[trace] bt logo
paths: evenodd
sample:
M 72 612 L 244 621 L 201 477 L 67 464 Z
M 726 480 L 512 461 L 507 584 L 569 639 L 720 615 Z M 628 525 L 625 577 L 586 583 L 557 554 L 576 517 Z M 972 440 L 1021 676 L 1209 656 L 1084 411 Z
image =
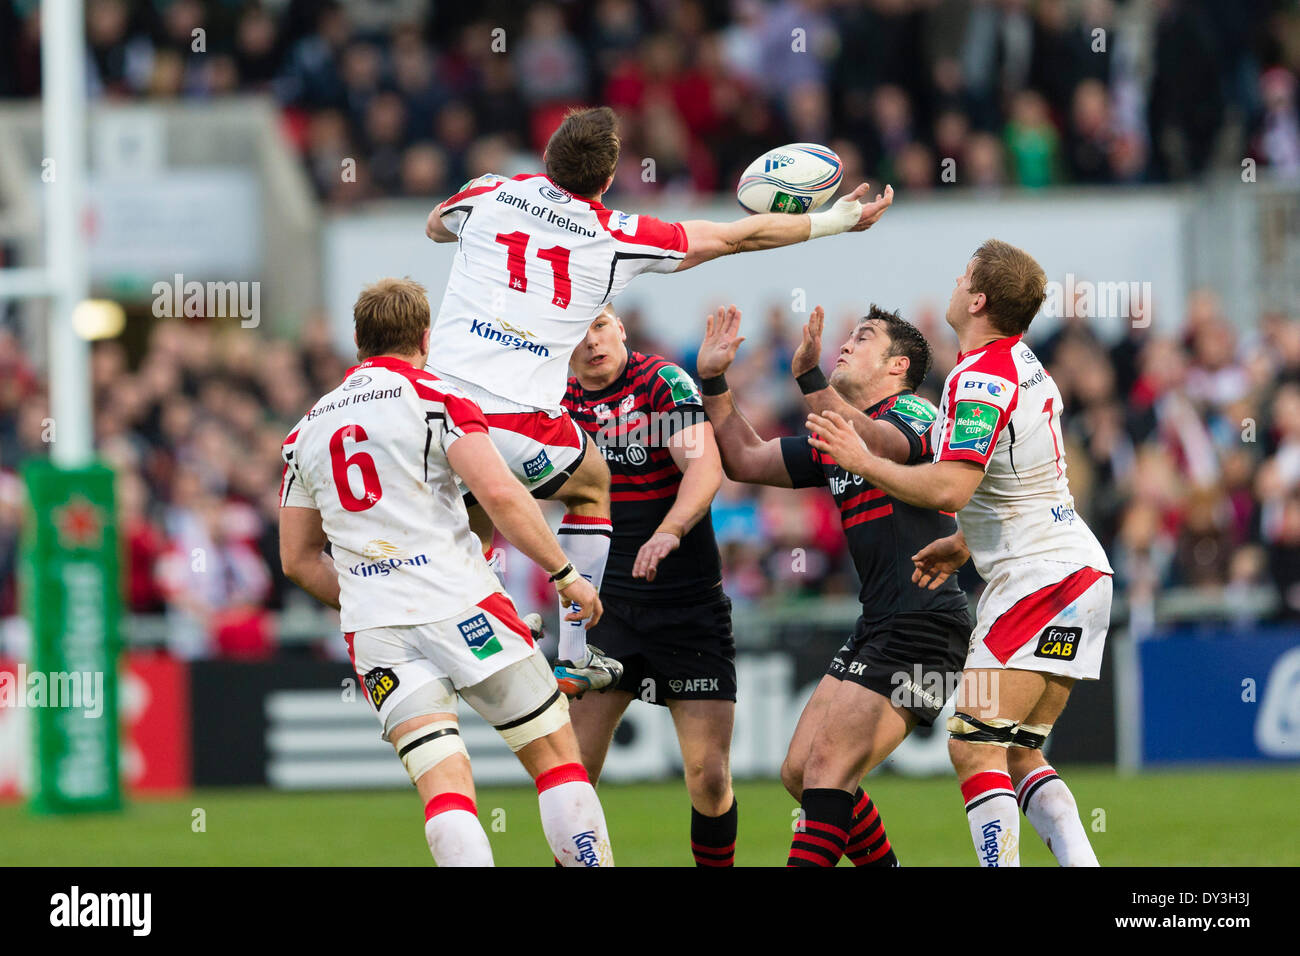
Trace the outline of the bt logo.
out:
M 964 389 L 985 389 L 989 395 L 995 397 L 1005 391 L 1004 387 L 994 382 L 971 380 L 967 380 L 964 384 Z

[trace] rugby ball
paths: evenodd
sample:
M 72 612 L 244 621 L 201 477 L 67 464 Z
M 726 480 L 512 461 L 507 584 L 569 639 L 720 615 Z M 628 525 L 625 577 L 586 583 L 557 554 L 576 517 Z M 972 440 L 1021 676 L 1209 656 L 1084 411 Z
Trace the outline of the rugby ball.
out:
M 837 190 L 843 176 L 843 164 L 836 153 L 821 144 L 797 143 L 770 150 L 753 161 L 745 171 L 737 185 L 737 197 L 741 206 L 753 213 L 785 213 L 798 214 L 812 212 L 829 200 Z

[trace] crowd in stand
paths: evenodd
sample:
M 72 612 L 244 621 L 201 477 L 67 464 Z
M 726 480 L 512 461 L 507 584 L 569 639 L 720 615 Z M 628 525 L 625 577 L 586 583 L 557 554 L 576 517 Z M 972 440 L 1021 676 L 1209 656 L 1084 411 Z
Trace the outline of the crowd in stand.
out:
M 1286 176 L 1300 176 L 1296 73 L 1300 60 L 1300 15 L 1282 0 L 1243 0 L 1226 5 L 1167 0 L 581 0 L 562 2 L 387 0 L 246 2 L 231 0 L 87 0 L 87 49 L 94 95 L 109 99 L 202 100 L 239 93 L 269 94 L 282 106 L 284 125 L 322 198 L 337 205 L 378 197 L 444 195 L 479 173 L 529 171 L 560 115 L 573 104 L 610 104 L 623 119 L 624 165 L 614 187 L 619 194 L 729 192 L 750 159 L 776 144 L 795 141 L 827 142 L 843 156 L 848 181 L 890 182 L 913 191 L 956 186 L 1033 188 L 1059 183 L 1114 184 L 1185 179 L 1219 163 L 1236 169 L 1246 155 Z M 39 15 L 34 0 L 0 1 L 0 97 L 39 94 Z

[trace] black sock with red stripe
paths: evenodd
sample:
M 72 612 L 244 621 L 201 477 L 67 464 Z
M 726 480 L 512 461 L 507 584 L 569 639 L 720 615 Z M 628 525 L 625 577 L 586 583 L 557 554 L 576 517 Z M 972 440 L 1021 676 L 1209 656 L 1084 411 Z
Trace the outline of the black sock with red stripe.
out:
M 706 816 L 692 807 L 691 816 L 691 846 L 697 867 L 733 867 L 737 832 L 738 805 L 734 797 L 729 810 L 717 817 Z
M 855 803 L 853 795 L 843 790 L 824 788 L 812 788 L 803 790 L 800 822 L 793 838 L 787 866 L 804 867 L 834 867 L 844 853 Z
M 859 786 L 854 796 L 854 809 L 845 854 L 855 866 L 894 867 L 900 865 L 893 851 L 878 811 L 868 794 Z

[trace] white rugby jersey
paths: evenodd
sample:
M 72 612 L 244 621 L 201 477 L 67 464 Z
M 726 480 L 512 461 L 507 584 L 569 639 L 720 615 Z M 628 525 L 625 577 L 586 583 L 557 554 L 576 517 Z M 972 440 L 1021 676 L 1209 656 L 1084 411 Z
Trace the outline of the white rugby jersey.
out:
M 445 450 L 466 433 L 489 430 L 480 408 L 451 385 L 401 360 L 378 356 L 351 369 L 342 384 L 319 400 L 282 443 L 281 507 L 308 507 L 320 511 L 339 579 L 342 628 L 348 632 L 374 627 L 431 623 L 459 613 L 500 589 L 473 532 Z
M 1077 512 L 1068 485 L 1060 421 L 1062 398 L 1055 382 L 1020 336 L 1011 336 L 960 356 L 944 383 L 934 461 L 957 460 L 974 462 L 985 468 L 985 477 L 957 518 L 978 572 L 988 582 L 1008 570 L 1011 563 L 1051 560 L 1112 572 L 1103 548 Z
M 474 383 L 501 397 L 529 406 L 557 412 L 566 391 L 570 355 L 602 308 L 642 272 L 673 272 L 685 257 L 687 242 L 683 227 L 643 215 L 628 215 L 566 192 L 541 173 L 507 179 L 492 174 L 478 178 L 438 206 L 442 223 L 460 239 L 441 307 L 433 324 L 428 369 Z

